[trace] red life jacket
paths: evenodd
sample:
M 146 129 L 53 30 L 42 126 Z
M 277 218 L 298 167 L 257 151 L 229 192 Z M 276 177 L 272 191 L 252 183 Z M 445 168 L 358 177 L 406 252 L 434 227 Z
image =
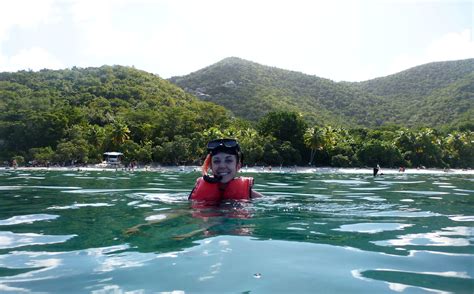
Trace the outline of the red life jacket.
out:
M 235 178 L 229 182 L 228 182 L 223 191 L 221 183 L 209 183 L 205 181 L 202 177 L 201 177 L 196 180 L 196 184 L 189 197 L 190 200 L 204 201 L 209 202 L 218 202 L 222 200 L 239 200 L 250 199 L 251 191 L 253 184 L 253 178 L 249 177 L 241 177 Z

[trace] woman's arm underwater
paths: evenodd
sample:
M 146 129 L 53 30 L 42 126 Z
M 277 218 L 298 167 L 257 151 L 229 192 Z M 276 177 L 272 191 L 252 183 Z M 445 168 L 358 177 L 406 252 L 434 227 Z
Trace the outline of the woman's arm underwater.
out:
M 253 198 L 263 197 L 263 194 L 260 193 L 252 189 L 251 192 L 251 193 L 250 197 Z
M 127 236 L 133 235 L 138 233 L 140 232 L 140 228 L 157 224 L 161 223 L 165 221 L 169 221 L 169 220 L 191 213 L 187 210 L 178 210 L 176 211 L 171 213 L 167 213 L 163 215 L 165 217 L 155 220 L 148 221 L 145 223 L 139 224 L 130 228 L 126 229 L 125 229 L 123 233 Z

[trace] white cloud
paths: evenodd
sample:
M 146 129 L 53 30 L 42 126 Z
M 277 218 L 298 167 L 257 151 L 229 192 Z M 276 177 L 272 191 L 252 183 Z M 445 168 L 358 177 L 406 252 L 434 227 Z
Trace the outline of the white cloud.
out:
M 242 0 L 238 2 L 215 0 L 26 0 L 4 0 L 0 12 L 0 71 L 7 70 L 98 66 L 105 64 L 133 65 L 140 69 L 155 73 L 165 78 L 175 75 L 184 75 L 230 56 L 235 56 L 267 65 L 301 72 L 335 80 L 360 81 L 401 71 L 414 66 L 434 61 L 473 58 L 474 47 L 470 29 L 458 32 L 458 27 L 449 30 L 454 31 L 433 41 L 420 51 L 418 45 L 398 50 L 404 43 L 394 38 L 390 53 L 382 50 L 380 30 L 375 28 L 386 28 L 381 19 L 368 17 L 379 12 L 370 0 L 345 1 L 273 0 Z M 407 0 L 385 0 L 389 3 L 411 2 Z M 393 52 L 401 52 L 392 63 Z M 445 0 L 416 0 L 441 2 Z
M 30 28 L 36 26 L 40 23 L 50 23 L 59 19 L 55 13 L 57 11 L 53 5 L 54 0 L 46 0 L 42 1 L 30 0 L 16 0 L 14 1 L 2 1 L 0 13 L 0 43 L 8 38 L 9 30 L 17 26 L 21 28 Z
M 432 62 L 439 61 L 459 60 L 463 59 L 474 58 L 474 41 L 471 36 L 472 33 L 470 29 L 466 29 L 459 32 L 453 32 L 446 34 L 435 40 L 422 51 L 420 55 L 410 55 L 406 54 L 397 56 L 388 68 L 388 74 L 393 74 L 407 69 L 416 66 Z
M 15 71 L 23 69 L 39 70 L 44 68 L 53 69 L 60 69 L 65 67 L 56 57 L 51 54 L 46 50 L 42 48 L 37 47 L 33 47 L 28 49 L 23 49 L 13 56 L 8 58 L 0 55 L 0 71 Z
M 144 54 L 153 62 L 159 64 L 158 73 L 165 76 L 185 74 L 216 62 L 225 57 L 236 56 L 263 64 L 325 77 L 333 77 L 338 65 L 346 64 L 353 59 L 348 48 L 360 48 L 359 26 L 357 2 L 290 1 L 250 1 L 244 0 L 237 2 L 207 1 L 187 2 L 185 10 L 180 0 L 167 6 L 169 13 L 177 18 L 169 22 L 166 27 L 160 27 L 151 38 L 150 42 L 144 47 Z
M 77 0 L 72 2 L 70 9 L 72 19 L 79 30 L 83 39 L 83 52 L 86 54 L 93 54 L 100 56 L 104 56 L 108 52 L 113 54 L 116 50 L 111 50 L 113 45 L 116 33 L 113 30 L 111 22 L 111 10 L 110 1 L 95 1 L 87 0 L 81 1 Z
M 21 29 L 29 29 L 34 28 L 43 23 L 45 24 L 58 22 L 60 18 L 58 11 L 53 5 L 54 0 L 34 1 L 36 0 L 19 0 L 15 1 L 2 1 L 2 7 L 0 11 L 0 71 L 15 71 L 21 69 L 41 69 L 47 67 L 54 66 L 54 68 L 62 67 L 55 58 L 44 49 L 35 47 L 27 49 L 23 49 L 15 55 L 10 57 L 6 56 L 2 49 L 4 48 L 3 43 L 9 40 L 15 41 L 15 36 L 11 34 L 12 29 L 18 28 Z
M 69 8 L 74 23 L 80 33 L 77 37 L 81 40 L 81 53 L 85 59 L 79 63 L 89 67 L 94 61 L 103 60 L 101 64 L 110 63 L 111 59 L 113 64 L 132 65 L 128 64 L 127 60 L 142 56 L 141 51 L 145 44 L 146 40 L 144 40 L 140 31 L 129 30 L 127 25 L 118 27 L 113 21 L 114 17 L 127 16 L 120 20 L 126 23 L 130 21 L 133 17 L 128 18 L 124 5 L 142 5 L 144 1 L 135 2 L 128 0 L 115 1 L 109 0 L 74 0 Z
M 474 41 L 471 36 L 472 33 L 470 29 L 466 29 L 462 31 L 450 33 L 443 36 L 439 39 L 434 41 L 426 51 L 426 58 L 429 60 L 452 60 L 472 58 L 474 57 Z

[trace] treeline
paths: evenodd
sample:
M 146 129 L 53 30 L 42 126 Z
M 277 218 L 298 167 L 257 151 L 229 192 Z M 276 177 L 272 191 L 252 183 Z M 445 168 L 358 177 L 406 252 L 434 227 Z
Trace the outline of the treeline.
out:
M 124 162 L 138 161 L 142 164 L 154 163 L 164 165 L 201 164 L 207 141 L 221 137 L 234 137 L 240 141 L 245 155 L 245 165 L 308 165 L 348 167 L 373 166 L 377 164 L 387 167 L 415 167 L 419 166 L 436 167 L 469 168 L 474 166 L 473 129 L 466 128 L 436 130 L 427 128 L 411 129 L 395 126 L 374 129 L 360 128 L 343 128 L 309 124 L 297 111 L 272 111 L 254 122 L 232 117 L 229 111 L 215 104 L 201 101 L 169 82 L 151 74 L 131 68 L 116 66 L 104 66 L 99 68 L 73 69 L 55 71 L 45 70 L 38 72 L 24 71 L 13 73 L 0 73 L 0 162 L 10 162 L 14 159 L 20 164 L 50 165 L 93 164 L 101 162 L 105 151 L 119 151 L 124 153 Z
M 104 151 L 120 151 L 124 153 L 124 164 L 135 160 L 142 164 L 156 163 L 166 165 L 200 164 L 206 151 L 205 147 L 208 140 L 225 137 L 237 138 L 241 144 L 246 165 L 281 165 L 285 166 L 302 165 L 345 167 L 359 167 L 380 165 L 386 167 L 407 167 L 470 168 L 474 167 L 474 132 L 467 130 L 463 131 L 455 130 L 445 134 L 430 128 L 414 130 L 393 126 L 389 128 L 371 129 L 364 128 L 348 129 L 325 126 L 308 126 L 299 114 L 292 112 L 271 112 L 261 119 L 255 127 L 243 120 L 222 118 L 226 123 L 199 131 L 190 126 L 194 131 L 187 133 L 182 124 L 189 123 L 181 120 L 177 125 L 167 124 L 170 129 L 163 132 L 175 133 L 173 137 L 160 136 L 154 137 L 156 126 L 150 122 L 137 127 L 132 120 L 117 121 L 103 126 L 86 124 L 72 126 L 58 142 L 56 146 L 35 147 L 17 152 L 14 157 L 18 163 L 32 162 L 38 165 L 58 164 L 63 165 L 100 163 Z

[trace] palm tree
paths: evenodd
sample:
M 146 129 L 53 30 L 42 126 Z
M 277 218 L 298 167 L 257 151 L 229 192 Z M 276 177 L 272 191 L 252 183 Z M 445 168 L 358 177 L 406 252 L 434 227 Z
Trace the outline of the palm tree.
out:
M 336 132 L 329 126 L 326 127 L 315 127 L 307 129 L 304 135 L 304 141 L 306 146 L 311 149 L 310 160 L 309 165 L 312 165 L 315 155 L 317 150 L 321 150 L 331 148 L 335 143 Z
M 87 136 L 88 142 L 94 146 L 96 148 L 97 148 L 101 147 L 106 136 L 105 129 L 97 125 L 89 125 L 87 131 Z
M 448 136 L 444 138 L 443 143 L 444 156 L 451 165 L 462 167 L 470 167 L 474 161 L 474 139 L 474 132 L 466 132 L 452 131 Z
M 208 129 L 203 131 L 203 135 L 206 140 L 208 141 L 221 138 L 224 136 L 222 131 L 216 127 L 212 127 Z
M 112 131 L 111 135 L 112 141 L 114 145 L 118 146 L 123 143 L 130 138 L 130 131 L 128 127 L 124 122 L 120 121 L 115 121 L 112 125 Z
M 416 135 L 416 153 L 419 160 L 421 164 L 429 166 L 439 166 L 443 164 L 442 157 L 441 140 L 433 129 L 429 128 L 422 128 Z

